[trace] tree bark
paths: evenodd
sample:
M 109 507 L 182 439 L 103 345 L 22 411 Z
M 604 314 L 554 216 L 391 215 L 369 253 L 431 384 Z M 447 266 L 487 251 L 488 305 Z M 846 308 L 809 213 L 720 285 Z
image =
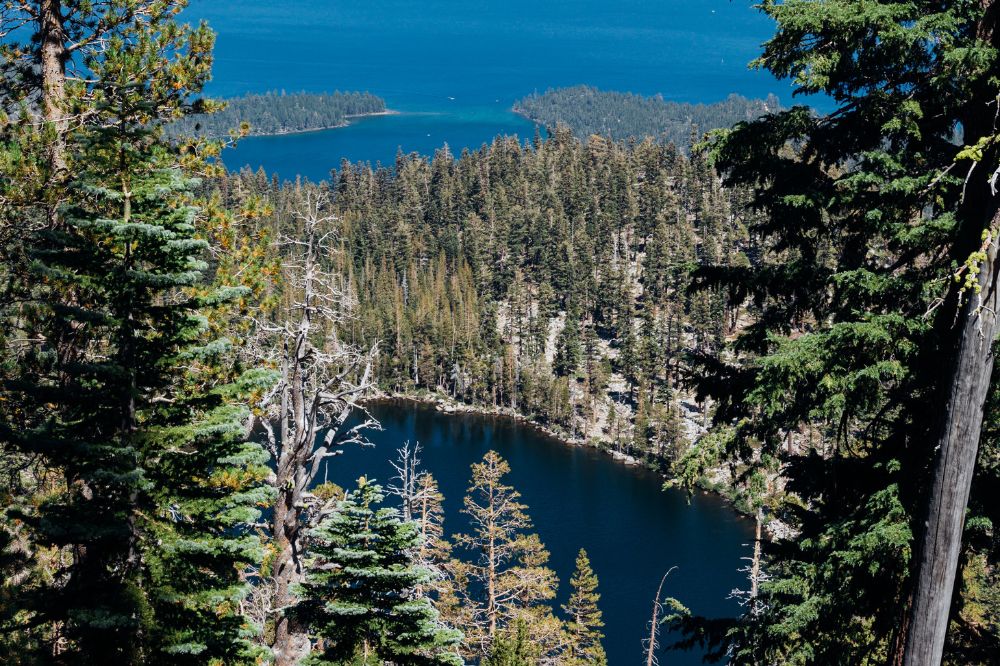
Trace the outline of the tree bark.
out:
M 988 176 L 1000 158 L 1000 151 L 991 148 L 967 175 L 967 187 L 959 207 L 959 217 L 969 229 L 958 242 L 956 259 L 961 263 L 973 250 L 984 249 L 986 257 L 979 267 L 978 282 L 980 294 L 970 294 L 954 320 L 960 328 L 956 336 L 956 350 L 950 373 L 945 414 L 938 434 L 931 492 L 927 499 L 924 524 L 918 537 L 917 563 L 910 607 L 901 622 L 900 633 L 903 653 L 896 663 L 912 666 L 941 664 L 962 542 L 965 514 L 978 455 L 985 404 L 991 384 L 994 361 L 992 349 L 997 336 L 998 278 L 998 229 L 1000 225 L 1000 210 Z M 983 90 L 980 99 L 970 99 L 961 120 L 966 144 L 973 144 L 980 137 L 994 136 L 998 131 L 995 113 L 988 105 L 995 100 L 995 89 Z M 980 0 L 982 11 L 975 34 L 982 43 L 1000 46 L 1000 1 Z M 988 233 L 988 246 L 981 246 L 984 231 Z
M 274 327 L 281 339 L 280 411 L 269 418 L 279 423 L 281 441 L 272 441 L 272 452 L 277 461 L 274 479 L 277 495 L 271 524 L 276 554 L 273 566 L 275 623 L 274 652 L 276 666 L 294 666 L 306 656 L 311 648 L 307 629 L 288 610 L 298 602 L 293 588 L 304 579 L 304 531 L 323 518 L 324 511 L 308 491 L 325 463 L 343 445 L 364 441 L 360 431 L 379 425 L 369 417 L 354 425 L 347 421 L 357 407 L 356 400 L 364 396 L 372 386 L 371 374 L 375 348 L 366 355 L 339 344 L 335 331 L 348 307 L 332 277 L 321 269 L 321 254 L 331 250 L 324 244 L 323 227 L 334 219 L 322 216 L 322 202 L 309 200 L 307 211 L 299 216 L 305 226 L 301 236 L 284 242 L 300 259 L 289 258 L 287 280 L 295 288 L 281 322 Z M 322 338 L 331 352 L 313 342 Z M 352 379 L 355 372 L 361 376 L 357 381 Z
M 40 66 L 42 77 L 42 109 L 45 121 L 52 126 L 55 135 L 49 149 L 50 168 L 53 178 L 57 178 L 67 170 L 66 152 L 66 137 L 69 125 L 66 106 L 66 65 L 69 55 L 66 43 L 66 34 L 61 0 L 44 0 L 41 4 L 38 17 L 40 44 Z
M 280 609 L 288 609 L 297 601 L 292 588 L 303 579 L 300 532 L 302 528 L 303 496 L 308 483 L 303 483 L 309 456 L 313 452 L 315 424 L 307 418 L 306 409 L 307 391 L 304 378 L 307 343 L 311 313 L 308 307 L 304 310 L 297 334 L 290 344 L 286 343 L 283 367 L 285 387 L 282 398 L 282 441 L 276 475 L 277 495 L 273 520 L 274 545 L 277 553 L 274 565 L 275 591 L 275 606 Z M 276 666 L 294 666 L 308 653 L 310 645 L 306 631 L 284 610 L 276 618 L 274 650 Z
M 760 573 L 761 563 L 762 529 L 762 509 L 758 508 L 756 514 L 756 524 L 754 548 L 750 574 L 751 584 L 751 589 L 750 594 L 752 602 L 757 599 L 759 592 Z
M 913 603 L 906 623 L 908 627 L 903 662 L 904 666 L 927 666 L 941 663 L 962 540 L 965 513 L 976 463 L 984 413 L 994 363 L 992 345 L 997 333 L 998 282 L 997 241 L 992 239 L 980 268 L 979 283 L 982 293 L 969 295 L 960 321 L 964 322 L 951 384 L 944 425 L 937 446 L 937 458 L 926 520 L 921 537 Z M 993 217 L 994 229 L 1000 221 L 1000 214 Z

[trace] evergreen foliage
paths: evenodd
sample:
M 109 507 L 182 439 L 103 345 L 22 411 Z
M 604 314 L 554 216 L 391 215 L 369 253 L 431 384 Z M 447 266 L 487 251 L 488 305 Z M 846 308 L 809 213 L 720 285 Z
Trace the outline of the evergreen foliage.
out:
M 342 252 L 327 257 L 328 267 L 343 276 L 356 303 L 356 316 L 341 328 L 341 338 L 364 347 L 379 340 L 381 351 L 375 370 L 381 389 L 406 393 L 439 392 L 470 404 L 511 409 L 568 435 L 611 443 L 608 414 L 612 405 L 626 436 L 614 441 L 621 451 L 660 465 L 684 447 L 677 408 L 668 402 L 680 387 L 682 358 L 689 348 L 712 352 L 731 333 L 745 306 L 725 290 L 689 295 L 690 271 L 707 262 L 741 266 L 755 250 L 743 227 L 750 217 L 741 191 L 724 191 L 703 156 L 685 157 L 673 148 L 648 141 L 626 146 L 598 138 L 585 145 L 563 131 L 528 148 L 509 138 L 456 158 L 442 150 L 432 159 L 401 155 L 393 169 L 345 164 L 334 175 L 329 190 L 310 184 L 282 187 L 260 174 L 247 171 L 218 182 L 219 198 L 233 208 L 255 198 L 269 202 L 274 211 L 258 222 L 272 236 L 293 231 L 287 220 L 301 201 L 318 190 L 329 192 Z M 650 432 L 638 439 L 630 434 L 641 396 L 650 419 Z M 617 390 L 623 380 L 631 389 L 625 395 Z
M 362 478 L 357 488 L 338 504 L 334 513 L 312 532 L 312 559 L 301 592 L 302 600 L 294 611 L 322 640 L 321 647 L 308 659 L 311 664 L 380 664 L 386 661 L 401 664 L 463 664 L 455 649 L 462 633 L 444 627 L 429 599 L 418 595 L 417 588 L 430 582 L 430 572 L 418 564 L 414 554 L 422 543 L 417 523 L 402 521 L 395 509 L 377 507 L 384 499 L 380 486 Z
M 822 117 L 801 106 L 745 123 L 716 137 L 713 150 L 730 186 L 753 186 L 753 205 L 766 213 L 749 228 L 764 252 L 746 266 L 705 267 L 696 277 L 701 285 L 742 291 L 760 308 L 723 360 L 706 358 L 702 391 L 720 400 L 713 448 L 726 460 L 765 468 L 781 457 L 794 503 L 781 509 L 799 535 L 769 547 L 768 581 L 761 586 L 762 613 L 747 616 L 721 638 L 720 656 L 729 650 L 731 663 L 902 663 L 921 554 L 920 545 L 946 407 L 951 399 L 963 329 L 977 316 L 978 273 L 996 236 L 997 199 L 988 182 L 997 162 L 995 108 L 999 67 L 995 3 L 871 2 L 841 0 L 826 2 L 766 2 L 761 6 L 779 25 L 756 65 L 793 80 L 801 93 L 828 94 L 838 109 Z M 996 561 L 996 537 L 983 540 L 972 526 L 995 522 L 997 513 L 983 502 L 996 495 L 981 482 L 994 473 L 981 465 L 974 482 L 962 555 L 963 569 Z M 955 597 L 948 663 L 988 663 L 1000 650 L 994 635 L 961 625 L 961 609 L 970 601 Z M 791 448 L 801 431 L 820 433 L 815 448 L 794 456 Z M 989 424 L 980 448 L 987 457 L 996 447 Z M 959 656 L 971 643 L 978 644 L 980 657 Z M 972 438 L 975 409 L 962 419 Z M 984 347 L 975 354 L 993 365 Z
M 233 130 L 246 126 L 250 136 L 271 135 L 326 129 L 344 126 L 352 117 L 384 113 L 386 109 L 384 100 L 369 93 L 351 92 L 337 92 L 325 94 L 272 92 L 248 95 L 224 100 L 225 106 L 210 113 L 190 114 L 165 126 L 166 135 L 173 138 L 194 136 L 215 139 L 227 138 Z
M 457 535 L 455 539 L 459 545 L 471 551 L 474 560 L 460 563 L 458 578 L 466 584 L 461 599 L 471 613 L 471 623 L 466 632 L 466 641 L 472 652 L 482 658 L 493 653 L 493 645 L 498 636 L 515 629 L 520 622 L 526 625 L 533 647 L 540 655 L 556 651 L 561 637 L 561 629 L 544 602 L 554 598 L 558 582 L 553 571 L 546 566 L 549 556 L 537 535 L 528 533 L 532 524 L 518 492 L 503 482 L 511 468 L 495 451 L 488 451 L 481 463 L 473 464 L 471 485 L 464 502 L 472 533 Z
M 527 622 L 520 620 L 509 630 L 505 632 L 494 641 L 490 654 L 483 661 L 483 666 L 533 666 L 539 662 L 539 650 L 533 643 L 529 634 Z
M 236 606 L 245 589 L 237 568 L 259 558 L 258 540 L 246 532 L 268 495 L 262 490 L 266 470 L 263 450 L 245 441 L 242 425 L 247 413 L 236 401 L 247 388 L 217 383 L 215 376 L 227 341 L 205 338 L 204 298 L 183 295 L 199 281 L 205 244 L 194 236 L 195 209 L 183 202 L 185 182 L 176 171 L 167 170 L 128 184 L 128 196 L 109 188 L 80 185 L 83 204 L 67 210 L 64 227 L 45 233 L 33 244 L 34 271 L 39 278 L 31 315 L 31 329 L 53 344 L 29 349 L 7 391 L 19 400 L 27 419 L 4 425 L 4 439 L 16 449 L 44 456 L 69 479 L 68 488 L 14 514 L 32 528 L 34 542 L 43 547 L 71 547 L 77 552 L 65 583 L 33 593 L 40 620 L 65 623 L 65 635 L 84 660 L 124 662 L 183 659 L 182 655 L 211 655 L 228 660 L 249 656 L 245 624 Z
M 247 590 L 240 571 L 260 558 L 259 540 L 249 531 L 266 499 L 266 454 L 244 437 L 245 395 L 259 388 L 250 378 L 233 383 L 222 369 L 230 344 L 210 332 L 205 313 L 238 293 L 206 289 L 202 283 L 209 246 L 198 237 L 192 180 L 149 123 L 183 114 L 208 77 L 213 37 L 209 30 L 178 25 L 174 18 L 183 2 L 109 2 L 54 4 L 66 14 L 50 14 L 48 3 L 6 3 L 2 16 L 7 27 L 11 11 L 34 27 L 41 50 L 3 45 L 3 81 L 14 86 L 13 98 L 31 100 L 31 87 L 42 88 L 46 124 L 34 134 L 30 104 L 3 127 L 4 188 L 13 206 L 4 208 L 4 223 L 19 225 L 24 262 L 5 274 L 7 292 L 18 296 L 6 304 L 2 419 L 0 433 L 4 455 L 28 458 L 4 514 L 6 534 L 16 535 L 15 553 L 30 557 L 30 576 L 17 573 L 3 595 L 19 612 L 2 615 L 4 634 L 16 637 L 6 656 L 23 663 L 37 659 L 86 664 L 250 663 L 257 657 L 240 603 Z M 44 67 L 46 50 L 65 53 L 70 38 L 87 76 L 66 86 L 65 72 Z M 47 174 L 41 206 L 31 193 L 38 184 L 33 164 Z M 72 131 L 62 118 L 74 110 Z M 40 59 L 44 66 L 31 71 L 32 58 Z
M 607 658 L 601 643 L 603 636 L 601 629 L 604 625 L 601 611 L 598 605 L 601 596 L 597 593 L 598 581 L 585 551 L 581 549 L 576 559 L 576 566 L 570 582 L 572 591 L 569 599 L 563 610 L 568 617 L 567 630 L 570 637 L 570 653 L 566 663 L 574 665 L 589 664 L 607 664 Z
M 322 460 L 361 435 L 348 416 L 373 379 L 390 392 L 445 394 L 467 403 L 516 412 L 564 433 L 673 470 L 677 486 L 724 473 L 758 514 L 780 517 L 793 537 L 765 544 L 763 565 L 755 553 L 746 615 L 721 621 L 674 616 L 687 638 L 734 664 L 922 663 L 912 644 L 936 632 L 911 630 L 930 580 L 943 580 L 933 623 L 948 630 L 944 664 L 991 664 L 1000 652 L 1000 437 L 1000 390 L 992 376 L 1000 206 L 996 186 L 999 152 L 1000 4 L 992 1 L 763 0 L 778 29 L 755 64 L 833 102 L 832 114 L 734 97 L 716 105 L 685 105 L 577 86 L 527 97 L 515 109 L 552 129 L 528 145 L 507 137 L 455 157 L 445 147 L 432 158 L 401 154 L 389 169 L 343 163 L 327 184 L 282 185 L 260 173 L 220 174 L 218 139 L 230 132 L 277 133 L 338 126 L 352 116 L 385 111 L 382 99 L 361 93 L 252 95 L 220 105 L 195 98 L 210 77 L 212 33 L 176 22 L 185 0 L 69 0 L 0 2 L 0 498 L 0 660 L 12 663 L 137 664 L 258 663 L 281 634 L 309 639 L 289 618 L 312 628 L 316 664 L 460 664 L 463 656 L 494 665 L 605 663 L 596 575 L 581 549 L 562 620 L 552 610 L 557 580 L 503 459 L 492 450 L 473 468 L 457 558 L 445 534 L 440 490 L 430 474 L 407 476 L 405 521 L 365 478 L 346 496 L 331 484 L 308 491 Z M 261 422 L 275 453 L 293 444 L 296 452 L 271 472 L 264 449 L 246 440 Z M 255 534 L 270 477 L 281 479 L 270 534 Z M 945 566 L 929 544 L 948 527 L 957 535 Z M 948 516 L 934 507 L 944 495 L 959 497 Z M 701 130 L 727 127 L 688 152 Z M 297 660 L 297 652 L 275 648 L 279 664 Z M 290 606 L 303 563 L 302 602 Z M 958 459 L 969 473 L 943 474 Z
M 690 104 L 664 100 L 661 95 L 646 97 L 629 93 L 602 91 L 592 87 L 582 85 L 564 88 L 550 89 L 542 94 L 535 93 L 517 101 L 513 110 L 529 119 L 553 130 L 560 124 L 568 126 L 578 138 L 583 139 L 596 135 L 619 141 L 650 137 L 686 149 L 693 129 L 704 132 L 734 126 L 737 122 L 753 120 L 767 113 L 781 110 L 780 101 L 772 94 L 765 100 L 753 100 L 734 94 L 722 101 L 708 104 Z

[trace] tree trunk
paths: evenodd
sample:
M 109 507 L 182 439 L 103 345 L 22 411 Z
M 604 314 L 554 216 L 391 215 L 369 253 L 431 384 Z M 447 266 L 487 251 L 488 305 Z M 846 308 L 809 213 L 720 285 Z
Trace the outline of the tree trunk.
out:
M 497 581 L 497 560 L 495 539 L 493 535 L 495 524 L 490 523 L 489 527 L 488 554 L 487 610 L 488 622 L 488 634 L 491 646 L 497 632 L 498 624 L 498 610 L 496 585 Z M 491 509 L 494 505 L 493 488 L 491 483 L 489 490 L 489 498 Z
M 661 607 L 662 592 L 666 579 L 674 569 L 673 567 L 665 573 L 658 587 L 652 610 L 650 625 L 650 633 L 646 653 L 646 666 L 655 666 L 656 662 L 655 654 L 658 647 L 659 619 L 659 614 Z
M 978 275 L 979 294 L 970 294 L 955 320 L 958 330 L 947 392 L 946 412 L 938 434 L 932 486 L 926 505 L 926 521 L 918 538 L 916 577 L 913 582 L 912 603 L 901 623 L 902 663 L 906 666 L 923 666 L 941 664 L 962 542 L 965 514 L 978 454 L 985 404 L 990 388 L 994 359 L 991 347 L 996 339 L 998 297 L 997 230 L 1000 225 L 1000 213 L 989 175 L 1000 157 L 1000 152 L 991 148 L 969 173 L 958 214 L 968 228 L 965 238 L 959 241 L 957 259 L 960 263 L 975 250 L 986 250 Z M 980 137 L 994 136 L 997 131 L 995 112 L 987 107 L 995 98 L 995 90 L 984 90 L 980 99 L 970 99 L 961 121 L 965 134 L 964 141 L 971 145 Z M 982 11 L 976 30 L 978 40 L 995 47 L 1000 46 L 1000 1 L 980 0 Z M 984 231 L 989 234 L 987 247 L 981 245 Z
M 66 155 L 66 137 L 69 127 L 66 105 L 66 65 L 68 54 L 61 0 L 44 0 L 41 4 L 38 18 L 40 31 L 40 66 L 42 77 L 42 109 L 45 121 L 53 127 L 55 136 L 49 148 L 50 169 L 54 178 L 64 174 L 67 168 Z
M 296 291 L 286 302 L 282 320 L 271 328 L 281 339 L 281 391 L 268 398 L 280 399 L 279 414 L 269 414 L 270 419 L 278 421 L 280 442 L 271 434 L 272 452 L 277 461 L 273 482 L 277 492 L 271 526 L 276 553 L 273 566 L 275 627 L 273 647 L 276 666 L 295 666 L 307 655 L 311 647 L 307 629 L 287 611 L 296 605 L 295 585 L 304 579 L 304 531 L 322 518 L 323 510 L 308 490 L 338 446 L 364 441 L 360 431 L 378 425 L 370 417 L 355 425 L 347 422 L 356 407 L 355 400 L 366 395 L 372 386 L 371 372 L 375 349 L 364 355 L 340 345 L 335 332 L 348 308 L 336 281 L 320 267 L 320 253 L 332 253 L 331 246 L 324 245 L 323 227 L 334 220 L 321 211 L 326 202 L 309 199 L 306 211 L 298 216 L 305 228 L 300 236 L 282 242 L 291 256 L 285 277 Z M 332 352 L 313 344 L 312 339 L 322 339 Z
M 281 492 L 275 507 L 274 518 L 274 545 L 277 551 L 274 565 L 275 593 L 275 607 L 281 609 L 276 618 L 274 645 L 275 662 L 276 666 L 295 666 L 308 651 L 309 646 L 308 639 L 298 626 L 296 622 L 285 613 L 285 609 L 294 604 L 295 598 L 292 592 L 293 585 L 300 581 L 301 573 L 296 550 L 296 538 L 298 513 L 291 504 L 291 493 Z
M 750 573 L 751 585 L 750 595 L 752 600 L 756 600 L 759 594 L 759 590 L 761 559 L 762 533 L 762 516 L 763 510 L 758 508 L 756 514 L 756 525 L 754 547 Z
M 292 588 L 303 579 L 300 534 L 302 528 L 303 496 L 308 484 L 304 482 L 308 458 L 313 451 L 315 427 L 307 415 L 307 389 L 305 382 L 306 347 L 310 328 L 310 310 L 305 308 L 297 334 L 285 351 L 284 368 L 287 388 L 282 400 L 283 418 L 281 453 L 276 476 L 277 494 L 273 526 L 277 554 L 274 565 L 276 590 L 275 606 L 280 609 L 287 609 L 297 601 Z M 310 644 L 307 633 L 294 619 L 282 611 L 276 619 L 274 652 L 277 666 L 294 666 L 308 653 Z M 306 302 L 310 300 L 310 289 L 307 285 Z
M 927 513 L 918 553 L 920 558 L 916 575 L 914 597 L 908 620 L 903 663 L 907 666 L 927 666 L 941 663 L 961 546 L 965 514 L 977 457 L 986 400 L 988 395 L 994 360 L 991 348 L 997 332 L 998 283 L 997 240 L 992 238 L 980 268 L 979 281 L 982 293 L 969 295 L 960 321 L 964 321 L 951 383 L 944 424 L 937 446 L 938 453 Z M 998 214 L 993 220 L 994 229 L 1000 219 Z

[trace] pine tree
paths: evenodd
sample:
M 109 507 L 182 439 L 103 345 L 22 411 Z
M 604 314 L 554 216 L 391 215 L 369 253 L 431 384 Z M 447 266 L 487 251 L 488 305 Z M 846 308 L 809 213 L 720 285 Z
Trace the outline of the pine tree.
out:
M 171 170 L 128 184 L 127 194 L 96 187 L 87 205 L 68 209 L 63 230 L 49 234 L 34 247 L 35 269 L 46 283 L 38 293 L 35 329 L 58 349 L 63 341 L 73 339 L 72 355 L 64 358 L 45 349 L 32 350 L 22 363 L 26 373 L 15 389 L 26 408 L 40 408 L 28 429 L 6 430 L 5 439 L 21 450 L 43 454 L 71 480 L 65 493 L 22 515 L 41 545 L 72 548 L 76 553 L 66 587 L 47 591 L 43 619 L 65 623 L 65 635 L 83 660 L 117 662 L 181 659 L 183 654 L 215 655 L 228 660 L 249 655 L 243 620 L 236 611 L 236 602 L 245 590 L 237 568 L 259 559 L 258 542 L 246 529 L 260 515 L 255 506 L 266 501 L 264 452 L 242 439 L 246 410 L 237 403 L 243 388 L 216 384 L 215 373 L 227 349 L 226 341 L 204 339 L 203 298 L 184 297 L 184 291 L 199 281 L 205 243 L 194 238 L 194 209 L 184 203 L 185 180 Z M 85 336 L 79 330 L 79 322 L 88 322 Z
M 175 24 L 175 10 L 184 3 L 129 3 L 130 11 L 119 13 L 124 3 L 73 3 L 74 33 L 86 60 L 88 77 L 73 88 L 77 103 L 86 107 L 72 140 L 60 136 L 53 161 L 75 167 L 55 186 L 59 214 L 24 241 L 31 260 L 27 301 L 18 322 L 30 343 L 16 351 L 16 367 L 5 385 L 5 399 L 18 401 L 20 410 L 5 413 L 0 433 L 6 446 L 35 457 L 66 480 L 39 503 L 20 502 L 11 513 L 23 521 L 35 552 L 60 549 L 66 557 L 56 580 L 28 590 L 20 600 L 33 614 L 31 624 L 48 624 L 53 642 L 46 652 L 77 663 L 189 663 L 192 658 L 231 663 L 255 659 L 238 602 L 247 590 L 239 571 L 260 558 L 258 539 L 248 532 L 267 496 L 262 484 L 267 472 L 263 450 L 244 441 L 245 398 L 266 376 L 247 376 L 235 385 L 221 379 L 230 344 L 209 334 L 205 312 L 235 292 L 212 292 L 201 285 L 208 245 L 198 237 L 191 181 L 179 166 L 183 160 L 161 141 L 155 122 L 183 114 L 208 77 L 213 36 L 204 27 L 194 30 Z M 80 33 L 98 25 L 104 33 Z M 59 2 L 44 5 L 65 11 Z M 52 104 L 66 114 L 63 101 Z
M 0 627 L 3 631 L 0 635 L 0 662 L 14 664 L 29 660 L 39 653 L 45 642 L 45 629 L 31 626 L 32 613 L 23 602 L 33 594 L 32 586 L 45 584 L 40 580 L 46 573 L 46 563 L 36 554 L 33 558 L 26 540 L 14 531 L 14 526 L 3 525 L 0 529 L 0 595 Z M 7 504 L 11 503 L 8 495 L 5 499 Z
M 762 7 L 778 24 L 756 65 L 795 82 L 798 94 L 826 94 L 835 109 L 823 115 L 801 106 L 738 125 L 714 142 L 714 155 L 729 185 L 752 187 L 754 205 L 765 213 L 749 230 L 761 252 L 746 268 L 719 261 L 698 271 L 698 284 L 747 294 L 757 310 L 756 322 L 741 333 L 726 363 L 707 362 L 702 392 L 721 399 L 716 416 L 725 453 L 736 464 L 773 460 L 800 426 L 837 424 L 823 451 L 787 461 L 799 507 L 788 514 L 802 534 L 772 547 L 767 567 L 772 580 L 760 587 L 765 612 L 741 622 L 723 640 L 735 663 L 942 663 L 957 571 L 970 544 L 962 536 L 995 361 L 989 349 L 997 330 L 997 244 L 1000 201 L 991 182 L 1000 159 L 995 108 L 1000 68 L 1000 6 L 995 1 L 958 3 L 840 0 L 825 2 L 764 2 Z
M 418 564 L 414 554 L 420 546 L 419 526 L 415 523 L 402 521 L 395 509 L 376 507 L 385 499 L 378 485 L 361 477 L 357 488 L 338 504 L 334 513 L 312 531 L 312 555 L 300 593 L 302 600 L 293 611 L 298 620 L 312 629 L 323 642 L 308 660 L 313 664 L 380 664 L 386 661 L 404 664 L 462 664 L 454 648 L 462 638 L 460 632 L 444 627 L 428 598 L 418 596 L 415 589 L 430 582 L 430 573 Z
M 598 581 L 585 550 L 581 549 L 576 559 L 576 568 L 569 583 L 572 590 L 569 600 L 562 610 L 568 615 L 567 630 L 570 640 L 569 654 L 566 663 L 570 665 L 591 664 L 607 665 L 607 658 L 601 643 L 603 636 L 601 629 L 604 625 L 601 611 L 598 605 L 600 596 L 597 591 Z
M 459 577 L 468 582 L 463 594 L 463 603 L 473 611 L 472 624 L 467 631 L 467 642 L 484 657 L 488 654 L 496 637 L 536 610 L 542 613 L 529 622 L 529 629 L 547 630 L 551 610 L 542 603 L 555 596 L 556 577 L 546 565 L 549 556 L 536 536 L 525 533 L 533 527 L 525 506 L 519 502 L 520 493 L 502 482 L 511 468 L 495 451 L 488 451 L 482 462 L 472 465 L 472 480 L 463 510 L 469 517 L 472 528 L 472 534 L 456 536 L 456 542 L 473 552 L 476 560 L 460 567 Z M 549 638 L 532 633 L 532 640 L 540 643 Z
M 539 649 L 532 641 L 526 620 L 518 620 L 513 627 L 496 638 L 487 657 L 483 660 L 483 666 L 536 666 L 539 662 Z
M 556 351 L 553 364 L 553 370 L 559 376 L 566 376 L 574 374 L 579 366 L 582 354 L 579 323 L 574 312 L 568 312 L 565 324 L 556 341 Z

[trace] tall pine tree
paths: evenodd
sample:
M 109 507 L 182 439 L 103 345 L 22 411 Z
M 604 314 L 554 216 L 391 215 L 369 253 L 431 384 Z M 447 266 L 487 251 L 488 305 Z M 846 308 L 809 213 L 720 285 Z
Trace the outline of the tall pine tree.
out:
M 570 581 L 571 595 L 563 610 L 568 617 L 567 630 L 570 640 L 569 654 L 566 663 L 571 665 L 594 664 L 607 665 L 607 658 L 601 643 L 603 636 L 601 630 L 604 625 L 601 611 L 599 607 L 598 579 L 592 568 L 585 550 L 581 549 L 576 558 L 576 567 Z
M 179 25 L 173 17 L 182 3 L 73 3 L 73 7 L 43 2 L 42 19 L 67 18 L 103 30 L 98 38 L 83 37 L 79 58 L 89 74 L 73 93 L 86 110 L 74 135 L 50 138 L 60 170 L 69 163 L 50 201 L 58 214 L 25 238 L 25 297 L 12 324 L 24 342 L 7 350 L 12 356 L 3 396 L 19 408 L 5 411 L 0 432 L 5 447 L 31 456 L 62 482 L 47 484 L 44 497 L 22 497 L 7 515 L 23 523 L 34 554 L 59 552 L 44 584 L 15 590 L 24 613 L 4 628 L 13 632 L 40 625 L 47 627 L 46 654 L 68 663 L 133 663 L 248 662 L 256 659 L 238 603 L 247 590 L 239 571 L 260 557 L 258 539 L 248 532 L 267 496 L 265 454 L 243 438 L 243 394 L 255 387 L 252 377 L 233 385 L 221 380 L 228 342 L 210 336 L 204 312 L 235 293 L 209 293 L 201 287 L 208 244 L 198 238 L 190 179 L 179 166 L 180 158 L 160 138 L 155 122 L 182 114 L 207 79 L 211 63 L 212 33 Z
M 730 184 L 753 187 L 753 205 L 768 214 L 754 221 L 750 232 L 763 252 L 750 266 L 716 264 L 700 270 L 701 285 L 721 284 L 752 297 L 756 322 L 743 332 L 725 363 L 709 361 L 702 391 L 720 398 L 717 417 L 728 456 L 752 465 L 778 454 L 802 424 L 829 433 L 824 447 L 805 456 L 790 456 L 786 468 L 796 503 L 784 512 L 802 534 L 771 549 L 770 581 L 760 587 L 765 611 L 740 623 L 727 638 L 737 663 L 940 663 L 963 543 L 963 527 L 993 367 L 992 345 L 996 335 L 997 265 L 1000 207 L 993 180 L 1000 158 L 995 107 L 1000 85 L 1000 5 L 995 2 L 905 2 L 849 0 L 768 2 L 761 4 L 778 26 L 756 65 L 793 80 L 800 94 L 826 94 L 836 108 L 823 116 L 802 105 L 740 126 L 716 139 L 715 155 Z

